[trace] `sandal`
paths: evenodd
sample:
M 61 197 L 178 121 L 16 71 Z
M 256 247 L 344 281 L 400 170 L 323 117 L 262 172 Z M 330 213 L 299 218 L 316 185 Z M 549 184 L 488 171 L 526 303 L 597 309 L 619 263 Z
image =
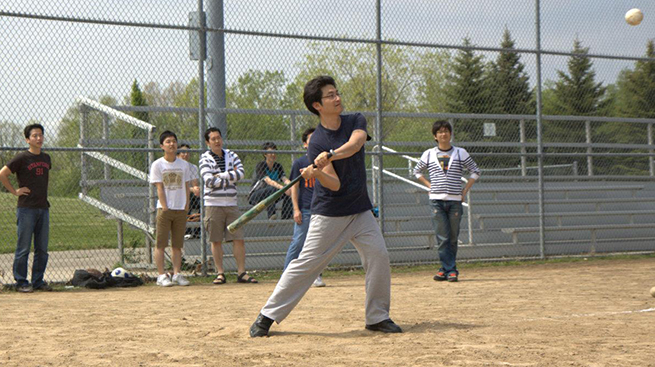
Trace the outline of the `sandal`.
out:
M 242 272 L 244 273 L 239 274 L 237 278 L 237 282 L 240 283 L 258 283 L 258 281 L 254 278 L 247 275 L 246 272 Z
M 213 281 L 213 284 L 217 285 L 221 284 L 225 284 L 226 283 L 226 279 L 224 273 L 218 273 L 216 277 Z

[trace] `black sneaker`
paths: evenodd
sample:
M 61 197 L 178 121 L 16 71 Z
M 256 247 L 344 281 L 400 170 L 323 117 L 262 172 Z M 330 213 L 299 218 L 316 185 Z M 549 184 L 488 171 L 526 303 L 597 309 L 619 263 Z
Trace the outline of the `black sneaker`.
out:
M 448 274 L 447 281 L 450 282 L 457 282 L 458 280 L 458 274 L 456 272 L 452 272 Z
M 436 281 L 443 281 L 447 280 L 447 277 L 444 271 L 440 271 L 432 278 Z
M 45 291 L 49 292 L 53 291 L 53 288 L 49 285 L 46 283 L 43 284 L 37 287 L 33 287 L 34 291 Z
M 31 293 L 34 291 L 33 287 L 29 284 L 25 285 L 18 286 L 16 287 L 16 291 L 22 293 Z
M 402 329 L 390 319 L 388 319 L 381 322 L 374 324 L 364 326 L 368 330 L 374 331 L 378 331 L 384 333 L 402 333 Z
M 274 320 L 267 317 L 260 313 L 255 321 L 250 328 L 250 337 L 260 337 L 267 336 L 270 328 Z

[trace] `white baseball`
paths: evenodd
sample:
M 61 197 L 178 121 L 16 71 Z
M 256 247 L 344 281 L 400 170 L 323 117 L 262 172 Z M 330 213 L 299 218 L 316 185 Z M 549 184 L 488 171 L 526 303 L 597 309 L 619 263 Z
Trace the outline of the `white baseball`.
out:
M 635 8 L 630 10 L 625 14 L 625 19 L 627 23 L 633 26 L 639 25 L 642 21 L 644 16 L 642 11 L 639 9 Z
M 655 287 L 652 287 L 650 290 L 650 292 L 651 296 L 655 297 Z

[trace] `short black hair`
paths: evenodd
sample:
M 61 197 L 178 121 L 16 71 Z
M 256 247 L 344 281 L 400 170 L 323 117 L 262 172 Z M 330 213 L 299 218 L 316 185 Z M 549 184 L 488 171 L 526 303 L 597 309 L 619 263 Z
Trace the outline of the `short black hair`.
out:
M 160 145 L 163 145 L 164 141 L 168 138 L 170 137 L 174 137 L 177 142 L 177 138 L 176 134 L 169 130 L 167 130 L 163 132 L 160 135 L 159 139 Z
M 271 142 L 265 142 L 262 146 L 261 150 L 266 150 L 270 149 L 277 150 L 277 147 L 275 143 Z
M 222 137 L 222 133 L 221 133 L 220 129 L 219 129 L 215 127 L 210 127 L 205 131 L 204 136 L 206 142 L 209 142 L 209 137 L 212 132 L 218 132 L 220 137 Z
M 305 143 L 306 143 L 309 135 L 313 133 L 316 129 L 314 128 L 309 128 L 305 130 L 302 135 L 302 142 Z
M 328 85 L 333 85 L 336 89 L 336 82 L 332 77 L 328 76 L 319 76 L 306 83 L 303 96 L 304 102 L 309 111 L 318 116 L 319 112 L 313 107 L 313 102 L 318 102 L 322 104 L 322 88 Z
M 24 135 L 26 139 L 29 139 L 31 132 L 31 130 L 36 129 L 40 129 L 43 135 L 44 131 L 44 127 L 40 124 L 36 123 L 35 124 L 31 124 L 25 127 L 24 131 Z
M 452 134 L 452 126 L 448 121 L 444 120 L 438 120 L 433 123 L 432 130 L 432 135 L 436 135 L 438 131 L 445 127 L 448 129 L 451 134 Z
M 181 143 L 183 144 L 179 144 L 178 147 L 178 148 L 182 148 L 185 147 L 189 149 L 191 148 L 189 144 L 185 143 Z

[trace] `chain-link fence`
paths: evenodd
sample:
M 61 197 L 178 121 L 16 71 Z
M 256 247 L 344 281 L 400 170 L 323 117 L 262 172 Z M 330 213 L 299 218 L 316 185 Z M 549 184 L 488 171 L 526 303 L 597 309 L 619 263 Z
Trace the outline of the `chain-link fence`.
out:
M 55 3 L 12 0 L 3 4 L 0 14 L 2 65 L 0 72 L 0 166 L 26 147 L 21 129 L 33 121 L 45 125 L 46 152 L 52 157 L 49 192 L 51 223 L 47 281 L 67 281 L 75 268 L 112 268 L 120 265 L 138 272 L 154 272 L 152 253 L 156 192 L 148 183 L 148 166 L 161 155 L 157 135 L 168 128 L 191 147 L 190 161 L 195 164 L 206 147 L 202 134 L 208 125 L 222 129 L 226 147 L 240 155 L 247 177 L 238 183 L 238 205 L 242 212 L 253 206 L 247 198 L 264 141 L 277 144 L 277 160 L 289 175 L 292 161 L 304 154 L 299 136 L 319 122 L 302 104 L 302 86 L 314 75 L 333 75 L 348 112 L 364 112 L 373 141 L 367 143 L 369 189 L 394 264 L 432 263 L 439 260 L 427 193 L 411 172 L 422 152 L 435 146 L 430 125 L 439 118 L 453 124 L 453 144 L 466 149 L 482 170 L 482 177 L 473 187 L 462 219 L 459 259 L 491 259 L 655 250 L 655 176 L 653 130 L 655 119 L 655 56 L 650 15 L 655 13 L 655 4 L 643 1 L 488 1 L 276 1 L 94 1 L 66 0 Z M 248 269 L 281 269 L 293 230 L 292 219 L 268 219 L 265 212 L 245 226 Z M 16 199 L 4 189 L 0 196 L 0 273 L 3 282 L 12 282 L 13 253 L 16 247 Z M 199 222 L 189 222 L 184 256 L 186 272 L 211 272 L 211 255 Z M 647 16 L 642 26 L 630 27 L 622 16 L 632 6 L 639 6 Z M 349 244 L 331 265 L 357 266 L 360 258 Z M 227 271 L 236 269 L 229 245 L 225 245 Z

